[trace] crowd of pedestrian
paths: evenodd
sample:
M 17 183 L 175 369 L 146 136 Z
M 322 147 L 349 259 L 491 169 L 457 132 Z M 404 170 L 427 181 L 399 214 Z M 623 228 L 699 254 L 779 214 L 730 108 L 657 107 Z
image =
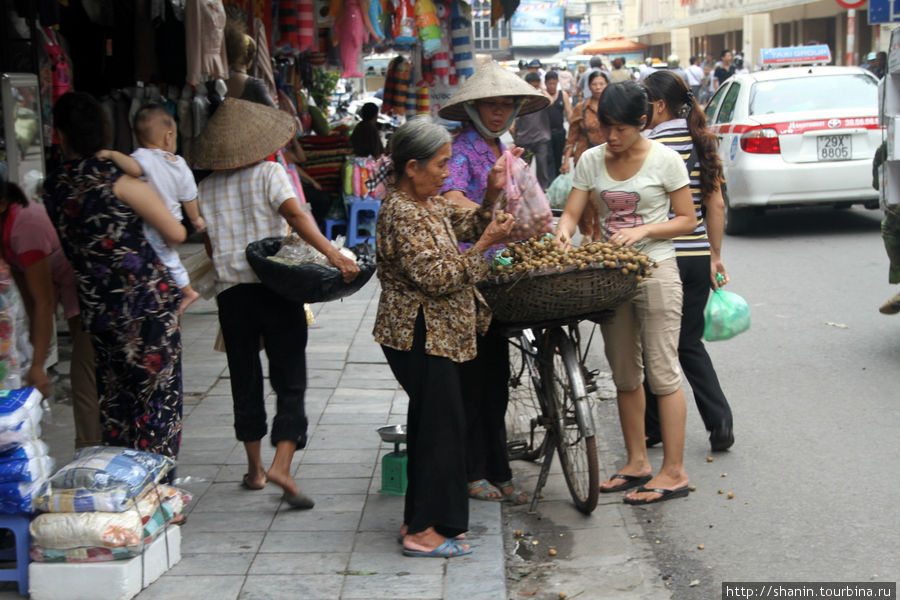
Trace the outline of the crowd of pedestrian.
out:
M 439 111 L 442 118 L 464 124 L 454 135 L 424 116 L 408 120 L 383 147 L 369 107 L 352 141 L 358 152 L 383 155 L 394 174 L 376 224 L 376 250 L 381 293 L 373 334 L 408 398 L 408 482 L 400 540 L 407 556 L 458 556 L 472 551 L 465 542 L 469 499 L 525 504 L 530 498 L 516 486 L 507 456 L 505 418 L 509 396 L 509 346 L 476 285 L 490 274 L 484 253 L 509 237 L 514 218 L 491 219 L 507 176 L 507 160 L 530 156 L 540 184 L 546 188 L 561 173 L 571 177 L 572 189 L 555 233 L 561 247 L 570 247 L 576 229 L 589 238 L 640 249 L 659 265 L 601 329 L 616 388 L 627 462 L 599 485 L 601 493 L 626 492 L 626 504 L 649 504 L 689 495 L 689 480 L 683 458 L 686 410 L 681 371 L 691 386 L 714 450 L 727 450 L 734 442 L 732 413 L 701 340 L 703 306 L 719 275 L 728 280 L 722 257 L 722 169 L 699 100 L 705 85 L 719 86 L 736 68 L 729 51 L 714 68 L 693 56 L 685 69 L 673 55 L 663 69 L 649 67 L 636 75 L 618 58 L 608 71 L 598 59 L 577 76 L 566 69 L 544 71 L 538 60 L 523 64 L 521 77 L 492 61 L 484 62 Z M 206 237 L 215 272 L 218 313 L 230 374 L 236 439 L 243 443 L 248 466 L 240 484 L 249 491 L 277 484 L 287 505 L 304 510 L 315 506 L 292 476 L 292 456 L 306 444 L 306 319 L 302 306 L 262 286 L 244 255 L 249 242 L 294 231 L 351 281 L 360 272 L 356 264 L 335 249 L 303 206 L 283 164 L 268 159 L 293 143 L 296 119 L 266 102 L 228 98 L 218 107 L 187 157 L 192 168 L 209 173 L 196 185 L 184 159 L 177 155 L 170 118 L 155 105 L 137 112 L 137 133 L 142 145 L 131 157 L 107 151 L 104 111 L 93 97 L 71 91 L 57 101 L 53 117 L 65 160 L 46 180 L 43 204 L 28 201 L 13 184 L 4 184 L 0 212 L 0 247 L 25 292 L 36 359 L 27 382 L 49 393 L 49 379 L 43 370 L 54 306 L 62 301 L 75 342 L 87 349 L 72 368 L 81 372 L 76 392 L 76 446 L 104 444 L 132 447 L 177 458 L 182 436 L 182 407 L 180 318 L 195 293 L 173 248 L 186 239 L 181 210 Z M 259 353 L 264 347 L 277 406 L 269 437 L 276 455 L 264 465 L 260 444 L 270 430 L 263 400 L 263 373 Z M 655 471 L 645 448 L 663 442 L 663 464 Z M 516 143 L 509 147 L 500 140 L 509 132 Z

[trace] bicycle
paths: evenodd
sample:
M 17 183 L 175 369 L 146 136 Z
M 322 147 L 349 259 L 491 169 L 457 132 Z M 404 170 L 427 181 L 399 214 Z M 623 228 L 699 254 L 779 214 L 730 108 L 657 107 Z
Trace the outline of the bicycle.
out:
M 594 331 L 583 349 L 578 323 L 583 319 L 598 321 L 609 315 L 604 312 L 579 318 L 528 324 L 506 325 L 501 331 L 510 339 L 510 400 L 507 412 L 507 448 L 510 459 L 543 460 L 529 510 L 535 512 L 540 493 L 546 483 L 555 449 L 558 455 L 566 483 L 576 507 L 581 513 L 590 514 L 596 507 L 599 495 L 599 468 L 592 409 L 595 372 L 586 368 L 585 359 Z

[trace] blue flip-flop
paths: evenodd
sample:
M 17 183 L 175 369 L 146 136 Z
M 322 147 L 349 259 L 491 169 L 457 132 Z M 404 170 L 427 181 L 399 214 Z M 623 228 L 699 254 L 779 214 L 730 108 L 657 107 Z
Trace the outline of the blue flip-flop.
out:
M 410 549 L 403 547 L 403 553 L 405 556 L 418 557 L 429 557 L 448 558 L 466 555 L 472 553 L 472 548 L 465 549 L 455 540 L 445 538 L 445 541 L 438 547 L 430 551 L 419 551 Z

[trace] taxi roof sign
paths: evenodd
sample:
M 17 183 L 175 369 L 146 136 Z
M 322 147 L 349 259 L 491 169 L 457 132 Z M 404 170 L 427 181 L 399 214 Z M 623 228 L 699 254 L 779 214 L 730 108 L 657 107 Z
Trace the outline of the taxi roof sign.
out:
M 819 44 L 815 45 L 772 48 L 764 48 L 760 50 L 760 66 L 765 67 L 818 64 L 829 64 L 832 60 L 830 49 L 827 44 Z

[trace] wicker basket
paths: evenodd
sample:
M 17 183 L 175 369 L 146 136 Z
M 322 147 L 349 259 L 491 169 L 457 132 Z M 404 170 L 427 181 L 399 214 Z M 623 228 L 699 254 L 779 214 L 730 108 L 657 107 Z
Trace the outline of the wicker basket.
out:
M 608 269 L 599 264 L 593 264 L 581 270 L 572 266 L 559 269 L 547 269 L 493 278 L 480 283 L 478 287 L 491 308 L 495 318 L 500 322 L 514 323 L 552 320 L 585 315 L 611 309 L 631 297 L 637 287 L 637 280 L 634 274 L 623 274 L 620 269 Z

